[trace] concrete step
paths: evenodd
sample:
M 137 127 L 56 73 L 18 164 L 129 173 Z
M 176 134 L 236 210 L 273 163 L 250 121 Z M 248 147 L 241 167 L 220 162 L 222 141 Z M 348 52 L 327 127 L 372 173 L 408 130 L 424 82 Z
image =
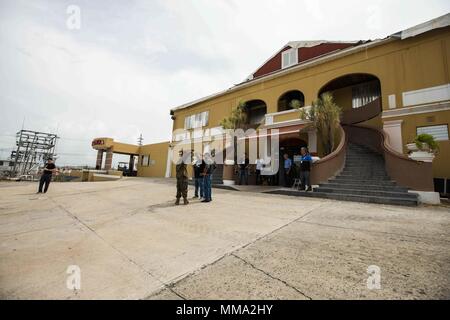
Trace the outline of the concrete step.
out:
M 345 169 L 352 170 L 385 170 L 385 166 L 379 165 L 347 165 L 343 168 Z
M 338 200 L 343 201 L 349 201 L 369 203 L 374 203 L 394 205 L 413 206 L 418 206 L 418 201 L 414 199 L 410 199 L 391 197 L 387 197 L 355 195 L 351 195 L 335 193 L 313 192 L 305 192 L 293 190 L 284 190 L 283 189 L 266 192 L 272 194 L 278 194 L 292 196 L 304 197 L 321 198 Z
M 350 189 L 323 187 L 319 187 L 314 190 L 314 192 L 335 193 L 350 195 L 357 195 L 385 197 L 393 197 L 398 198 L 413 199 L 417 200 L 417 195 L 412 193 L 404 192 L 398 192 L 388 191 L 376 190 L 360 189 L 356 188 Z
M 373 178 L 377 179 L 377 177 L 384 177 L 389 178 L 389 177 L 385 171 L 362 170 L 351 170 L 345 169 L 341 172 L 340 176 L 347 177 L 347 176 L 351 176 L 356 178 L 360 177 L 365 178 L 375 177 Z
M 352 183 L 345 184 L 337 182 L 328 182 L 319 185 L 320 188 L 325 187 L 323 188 L 345 189 L 349 189 L 370 190 L 388 191 L 395 192 L 407 192 L 408 190 L 407 188 L 394 185 L 390 185 L 386 186 L 385 185 L 367 184 L 350 184 Z
M 376 169 L 368 168 L 365 169 L 361 168 L 348 168 L 344 167 L 344 168 L 339 175 L 340 176 L 346 176 L 354 174 L 355 175 L 363 175 L 367 176 L 368 175 L 373 176 L 373 175 L 386 176 L 386 171 L 385 171 L 381 169 L 374 168 Z
M 350 179 L 344 178 L 344 179 L 337 177 L 331 180 L 329 180 L 329 182 L 343 184 L 352 184 L 361 185 L 365 184 L 370 185 L 391 186 L 395 186 L 395 182 L 391 180 L 383 180 L 363 179 L 358 179 L 356 178 Z
M 347 154 L 346 157 L 347 160 L 355 160 L 364 159 L 376 161 L 380 161 L 384 159 L 383 157 L 377 155 L 369 154 Z
M 345 166 L 344 169 L 345 171 L 352 172 L 386 172 L 384 166 Z
M 372 157 L 350 157 L 352 158 L 347 157 L 346 159 L 346 163 L 375 163 L 384 164 L 384 159 L 375 159 Z
M 389 180 L 390 180 L 390 177 L 384 174 L 385 175 L 375 174 L 371 174 L 370 172 L 366 172 L 364 173 L 353 174 L 351 173 L 341 173 L 338 177 L 337 175 L 336 179 L 343 180 L 351 180 L 356 179 L 363 180 L 363 179 L 380 181 Z
M 385 165 L 384 161 L 363 160 L 346 160 L 345 162 L 346 166 L 370 166 L 374 165 L 379 166 L 383 166 Z

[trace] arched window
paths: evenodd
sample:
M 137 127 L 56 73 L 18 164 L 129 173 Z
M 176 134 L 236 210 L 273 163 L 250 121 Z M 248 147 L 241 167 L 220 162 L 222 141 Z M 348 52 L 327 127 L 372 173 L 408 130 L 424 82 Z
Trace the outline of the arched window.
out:
M 246 102 L 245 101 L 245 106 L 247 113 L 247 123 L 252 125 L 264 123 L 263 122 L 265 118 L 265 114 L 267 113 L 267 107 L 265 102 L 261 100 L 251 100 Z
M 293 90 L 287 92 L 280 96 L 279 100 L 278 101 L 278 112 L 292 109 L 296 107 L 303 107 L 304 105 L 304 96 L 302 92 L 298 90 Z

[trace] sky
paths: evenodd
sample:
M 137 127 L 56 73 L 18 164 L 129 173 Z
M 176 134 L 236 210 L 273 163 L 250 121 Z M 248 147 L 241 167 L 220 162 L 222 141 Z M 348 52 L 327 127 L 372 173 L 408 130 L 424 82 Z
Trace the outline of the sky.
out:
M 86 0 L 0 0 L 0 160 L 7 159 L 15 143 L 15 133 L 22 128 L 37 131 L 56 133 L 60 136 L 57 147 L 58 165 L 95 165 L 96 152 L 90 146 L 94 137 L 111 137 L 120 142 L 135 143 L 141 133 L 145 144 L 170 140 L 172 124 L 169 113 L 171 108 L 230 87 L 242 81 L 287 42 L 295 40 L 353 40 L 382 38 L 399 31 L 450 12 L 450 1 L 444 0 L 367 0 L 363 1 L 285 0 Z M 123 156 L 114 155 L 114 163 L 125 160 Z M 79 15 L 73 11 L 74 6 L 79 9 Z

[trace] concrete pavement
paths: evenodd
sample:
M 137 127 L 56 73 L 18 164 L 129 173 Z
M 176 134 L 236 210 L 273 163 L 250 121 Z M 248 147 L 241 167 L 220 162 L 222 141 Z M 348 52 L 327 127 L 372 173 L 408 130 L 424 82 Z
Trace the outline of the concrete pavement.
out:
M 35 195 L 36 184 L 0 182 L 0 296 L 4 299 L 238 299 L 397 299 L 450 298 L 450 208 L 445 206 L 410 208 L 293 197 L 214 189 L 213 202 L 206 204 L 193 201 L 187 206 L 174 206 L 174 181 L 161 179 L 130 178 L 112 182 L 78 183 L 53 183 L 47 195 Z M 67 289 L 67 268 L 71 265 L 79 266 L 81 271 L 81 290 Z M 367 289 L 368 265 L 380 267 L 381 290 Z

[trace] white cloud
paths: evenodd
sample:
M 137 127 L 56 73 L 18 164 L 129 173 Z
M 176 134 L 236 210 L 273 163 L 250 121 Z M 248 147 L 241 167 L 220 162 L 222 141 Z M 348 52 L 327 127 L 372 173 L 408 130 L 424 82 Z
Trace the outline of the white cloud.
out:
M 369 5 L 366 10 L 367 18 L 366 27 L 370 29 L 378 30 L 382 29 L 383 23 L 382 12 L 380 7 L 376 5 Z
M 304 0 L 304 3 L 306 8 L 307 14 L 311 15 L 314 19 L 320 22 L 324 20 L 324 14 L 320 5 L 320 2 L 315 0 Z

